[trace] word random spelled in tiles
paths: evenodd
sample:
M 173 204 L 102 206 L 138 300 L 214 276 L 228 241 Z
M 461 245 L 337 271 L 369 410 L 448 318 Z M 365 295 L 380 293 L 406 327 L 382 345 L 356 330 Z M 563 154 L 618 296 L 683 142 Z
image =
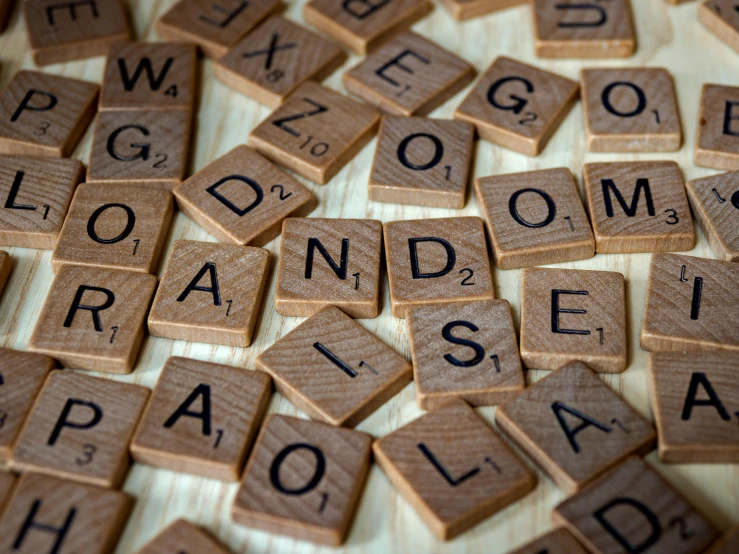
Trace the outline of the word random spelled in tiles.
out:
M 225 547 L 220 544 L 205 530 L 183 519 L 179 519 L 172 523 L 140 550 L 137 554 L 160 554 L 185 553 L 189 552 L 215 554 L 229 554 Z
M 699 20 L 713 33 L 721 40 L 737 51 L 739 51 L 739 12 L 735 11 L 736 5 L 733 0 L 710 0 L 702 2 L 698 9 Z
M 739 551 L 739 525 L 735 525 L 720 539 L 709 548 L 704 554 L 732 554 Z
M 534 540 L 511 552 L 510 554 L 587 554 L 587 551 L 580 545 L 572 534 L 563 527 L 560 527 Z
M 694 158 L 694 163 L 699 166 L 732 171 L 739 170 L 739 87 L 733 87 L 710 84 L 703 84 Z
M 526 0 L 443 0 L 443 3 L 447 9 L 456 20 L 463 21 L 484 15 L 513 6 L 526 3 Z
M 1 294 L 9 277 L 12 268 L 13 262 L 10 256 L 6 251 L 0 250 L 0 294 Z
M 731 172 L 694 180 L 686 183 L 686 188 L 694 216 L 707 239 L 712 250 L 717 257 L 726 261 L 739 262 L 739 173 Z
M 15 475 L 7 471 L 0 471 L 0 516 L 2 516 L 3 510 L 6 504 L 11 498 L 11 494 L 15 485 L 17 478 Z

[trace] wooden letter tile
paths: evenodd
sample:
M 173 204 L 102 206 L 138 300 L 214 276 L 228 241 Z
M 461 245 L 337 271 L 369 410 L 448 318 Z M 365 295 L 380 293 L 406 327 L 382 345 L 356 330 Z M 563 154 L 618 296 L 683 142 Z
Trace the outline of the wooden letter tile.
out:
M 386 113 L 396 115 L 426 115 L 455 95 L 474 79 L 475 70 L 469 63 L 420 35 L 407 31 L 397 36 L 376 50 L 342 77 L 343 86 L 352 94 L 376 106 Z
M 447 9 L 456 20 L 462 21 L 474 18 L 514 6 L 527 3 L 527 0 L 444 0 L 443 3 Z
M 253 130 L 249 137 L 249 144 L 266 157 L 310 180 L 324 185 L 369 142 L 376 131 L 381 115 L 373 108 L 357 102 L 339 93 L 313 82 L 306 82 L 297 89 L 264 121 Z
M 172 194 L 166 191 L 119 186 L 82 184 L 78 187 L 52 256 L 52 267 L 56 272 L 63 264 L 72 264 L 125 269 L 145 273 L 155 273 L 173 213 Z
M 427 0 L 348 0 L 340 3 L 333 0 L 311 0 L 302 8 L 305 21 L 342 43 L 357 54 L 365 55 L 399 32 L 408 28 L 431 11 L 433 5 Z
M 28 36 L 35 63 L 39 66 L 105 55 L 110 45 L 117 41 L 125 41 L 131 38 L 128 13 L 122 0 L 24 0 L 23 5 Z
M 693 213 L 712 250 L 717 257 L 726 261 L 739 262 L 739 173 L 732 172 L 694 180 L 685 184 Z
M 632 457 L 556 507 L 554 513 L 554 519 L 562 523 L 594 554 L 618 554 L 632 552 L 646 552 L 678 554 L 700 554 L 717 536 L 716 530 L 644 461 L 636 457 Z
M 587 551 L 577 541 L 572 534 L 568 532 L 565 528 L 561 527 L 524 545 L 509 554 L 587 554 Z
M 476 195 L 484 214 L 496 266 L 501 269 L 512 269 L 592 258 L 595 252 L 595 242 L 588 218 L 583 207 L 577 184 L 570 171 L 565 168 L 560 168 L 522 173 L 485 177 L 475 180 Z
M 308 80 L 320 81 L 326 78 L 343 64 L 347 56 L 339 45 L 316 34 L 280 16 L 272 16 L 249 34 L 214 65 L 214 74 L 221 81 L 263 104 L 275 108 L 302 83 Z
M 336 546 L 344 542 L 365 482 L 370 462 L 372 436 L 352 430 L 336 428 L 325 424 L 278 415 L 270 415 L 263 427 L 247 466 L 242 484 L 237 494 L 232 510 L 232 518 L 238 523 L 270 532 L 288 535 L 300 539 Z
M 621 58 L 633 56 L 636 48 L 636 36 L 634 28 L 630 0 L 611 0 L 604 2 L 597 0 L 531 0 L 535 33 L 536 55 L 542 58 Z
M 739 87 L 732 87 L 717 85 L 705 84 L 703 85 L 694 161 L 696 165 L 717 169 L 732 170 L 739 170 L 739 123 L 735 120 L 739 120 Z
M 482 219 L 475 217 L 396 221 L 384 224 L 384 242 L 393 317 L 405 318 L 409 308 L 417 305 L 494 299 L 494 290 Z
M 176 553 L 185 554 L 189 552 L 207 554 L 229 554 L 228 550 L 214 539 L 208 532 L 184 519 L 180 519 L 174 522 L 141 549 L 137 554 L 171 554 Z
M 553 370 L 570 361 L 579 360 L 586 363 L 597 372 L 610 373 L 620 373 L 626 369 L 627 360 L 625 283 L 623 274 L 616 272 L 558 269 L 528 268 L 521 273 L 521 358 L 527 368 Z
M 19 478 L 17 486 L 4 517 L 0 521 L 0 551 L 24 554 L 70 554 L 80 552 L 87 554 L 109 554 L 113 552 L 131 511 L 134 501 L 132 497 L 122 492 L 103 489 L 42 475 L 26 474 Z
M 450 398 L 461 398 L 474 406 L 497 405 L 525 388 L 525 383 L 510 306 L 506 300 L 485 301 L 417 306 L 408 311 L 407 326 L 414 371 L 417 401 L 421 409 L 432 409 Z
M 498 427 L 535 461 L 566 493 L 571 494 L 632 454 L 645 454 L 653 449 L 656 437 L 654 428 L 583 363 L 576 361 L 566 364 L 499 407 L 495 416 Z
M 6 505 L 10 500 L 17 477 L 13 474 L 9 472 L 0 470 L 0 518 L 2 517 L 3 511 Z
M 280 315 L 309 317 L 326 305 L 335 305 L 353 318 L 376 318 L 379 314 L 379 299 L 382 239 L 382 223 L 375 220 L 295 218 L 285 220 L 282 233 L 275 300 L 275 307 Z
M 704 552 L 704 554 L 734 554 L 739 551 L 739 525 L 735 525 L 720 539 L 715 543 L 714 543 L 710 549 Z
M 264 373 L 177 357 L 172 357 L 167 360 L 131 443 L 132 458 L 137 462 L 224 480 L 239 481 L 248 451 L 256 436 L 271 394 L 271 379 Z
M 680 150 L 682 142 L 682 131 L 673 78 L 665 68 L 587 69 L 582 71 L 582 94 L 589 151 L 596 152 L 668 152 Z
M 536 156 L 542 151 L 579 96 L 579 83 L 506 57 L 499 57 L 479 80 L 475 86 L 455 112 L 454 118 L 472 123 L 476 126 L 480 138 L 529 156 Z
M 70 157 L 94 115 L 99 86 L 89 82 L 32 71 L 18 71 L 0 96 L 0 154 L 59 157 Z M 29 0 L 24 2 L 25 7 L 31 4 Z
M 381 125 L 369 183 L 369 198 L 374 201 L 445 208 L 460 209 L 464 207 L 474 151 L 475 127 L 465 122 L 419 118 L 388 117 L 383 118 Z
M 624 253 L 678 251 L 691 250 L 695 244 L 695 232 L 681 169 L 674 161 L 660 162 L 625 162 L 585 164 L 583 171 L 583 181 L 598 253 Z
M 245 245 L 263 246 L 280 234 L 283 220 L 288 217 L 300 217 L 308 215 L 316 206 L 316 201 L 312 193 L 295 179 L 283 172 L 252 149 L 244 145 L 239 145 L 176 187 L 173 191 L 180 210 L 192 219 L 221 242 Z
M 143 387 L 56 369 L 48 377 L 28 418 L 11 458 L 11 467 L 24 471 L 37 472 L 103 487 L 119 488 L 128 471 L 129 463 L 128 444 L 149 396 L 149 390 Z
M 521 498 L 535 487 L 536 478 L 488 425 L 473 409 L 460 400 L 452 400 L 373 443 L 373 451 L 377 462 L 394 485 L 440 540 L 449 540 Z
M 3 32 L 5 29 L 9 18 L 10 18 L 13 8 L 15 4 L 15 0 L 0 0 L 0 32 Z
M 739 264 L 671 254 L 656 254 L 652 256 L 641 335 L 641 347 L 645 350 L 654 352 L 667 351 L 721 351 L 735 354 L 739 352 Z
M 0 249 L 0 295 L 1 295 L 9 276 L 12 269 L 13 263 L 11 256 L 6 252 Z
M 410 363 L 337 308 L 329 306 L 316 313 L 257 357 L 256 366 L 271 375 L 278 391 L 311 417 L 336 425 L 354 427 L 406 386 L 412 379 L 412 368 Z
M 739 52 L 739 12 L 735 11 L 736 5 L 733 0 L 708 0 L 701 3 L 698 12 L 699 19 L 703 24 L 707 28 L 720 39 L 735 50 Z
M 114 373 L 130 373 L 133 369 L 136 358 L 143 339 L 146 317 L 156 286 L 156 278 L 151 275 L 106 268 L 65 265 L 57 273 L 29 343 L 29 350 L 54 357 L 67 367 Z

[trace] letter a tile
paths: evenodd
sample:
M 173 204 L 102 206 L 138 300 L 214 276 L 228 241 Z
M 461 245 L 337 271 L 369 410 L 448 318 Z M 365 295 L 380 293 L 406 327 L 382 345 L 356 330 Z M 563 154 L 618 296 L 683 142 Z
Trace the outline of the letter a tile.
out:
M 701 104 L 698 126 L 694 159 L 694 163 L 699 166 L 732 171 L 739 170 L 739 87 L 733 87 L 709 84 L 703 84 Z
M 572 534 L 565 529 L 561 527 L 528 543 L 509 554 L 587 554 L 587 551 L 577 541 Z
M 347 536 L 369 467 L 372 436 L 352 430 L 336 428 L 325 424 L 274 414 L 269 416 L 263 427 L 245 471 L 243 482 L 236 496 L 232 509 L 234 522 L 266 531 L 333 546 L 341 545 Z
M 698 12 L 699 19 L 703 25 L 711 31 L 717 37 L 735 50 L 739 52 L 739 12 L 736 11 L 736 5 L 733 0 L 708 0 L 701 3 Z
M 725 261 L 739 262 L 739 173 L 731 172 L 694 180 L 686 183 L 686 188 L 694 216 L 708 241 L 715 256 Z
M 207 554 L 229 554 L 228 550 L 220 544 L 205 530 L 181 518 L 171 524 L 141 549 L 137 554 L 171 554 L 175 553 L 184 554 L 189 552 Z
M 336 307 L 328 306 L 308 319 L 261 354 L 256 361 L 257 368 L 270 374 L 278 391 L 311 417 L 339 426 L 354 427 L 406 386 L 412 379 L 412 365 Z

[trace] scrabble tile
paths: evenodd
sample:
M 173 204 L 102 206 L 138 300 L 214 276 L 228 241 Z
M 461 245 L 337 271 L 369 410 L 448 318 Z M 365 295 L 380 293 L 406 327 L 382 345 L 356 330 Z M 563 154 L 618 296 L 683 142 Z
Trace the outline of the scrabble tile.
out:
M 239 479 L 249 450 L 255 438 L 271 395 L 271 380 L 265 373 L 171 356 L 164 366 L 131 444 L 132 457 L 137 462 L 218 479 L 235 481 Z
M 543 58 L 623 58 L 632 56 L 636 49 L 636 38 L 630 0 L 589 1 L 585 2 L 578 0 L 532 0 L 532 11 L 535 34 L 536 56 Z
M 195 103 L 197 80 L 197 50 L 195 45 L 186 43 L 152 43 L 118 42 L 108 50 L 99 104 L 100 110 L 163 109 L 177 108 L 192 111 Z
M 466 122 L 442 120 L 434 120 L 418 117 L 388 117 L 382 119 L 369 184 L 369 198 L 373 201 L 444 208 L 461 209 L 465 205 L 467 189 L 474 152 L 474 127 Z
M 479 415 L 461 400 L 452 400 L 373 443 L 375 459 L 389 479 L 440 540 L 449 540 L 521 498 L 535 487 L 535 477 Z
M 597 554 L 636 552 L 661 552 L 673 554 L 700 554 L 717 536 L 716 530 L 642 459 L 632 457 L 556 507 L 554 511 L 555 522 L 562 522 L 590 552 Z
M 419 305 L 494 299 L 494 291 L 482 220 L 476 217 L 451 218 L 397 221 L 386 223 L 383 229 L 385 252 L 393 317 L 404 318 L 411 307 Z
M 455 111 L 454 118 L 474 124 L 480 138 L 529 156 L 536 156 L 542 151 L 579 96 L 579 83 L 506 57 L 498 57 Z
M 133 369 L 144 335 L 145 320 L 157 282 L 155 276 L 127 271 L 92 266 L 64 265 L 57 273 L 29 343 L 29 350 L 54 357 L 66 367 L 78 368 L 113 373 L 130 373 Z
M 731 47 L 735 50 L 739 51 L 739 12 L 735 11 L 736 4 L 731 0 L 710 0 L 702 2 L 698 9 L 698 14 L 700 22 L 722 41 Z
M 462 21 L 474 18 L 514 6 L 527 3 L 527 0 L 444 0 L 443 4 L 455 20 Z
M 338 44 L 324 38 L 281 16 L 272 16 L 244 38 L 214 65 L 214 75 L 221 81 L 263 104 L 275 108 L 302 83 L 308 80 L 320 81 L 326 78 L 344 63 L 347 56 Z
M 40 389 L 49 372 L 56 366 L 52 358 L 36 354 L 8 349 L 0 347 L 0 463 L 7 463 L 25 420 Z M 2 495 L 0 490 L 0 500 Z
M 222 554 L 229 554 L 228 550 L 220 544 L 205 530 L 183 519 L 179 519 L 171 524 L 140 550 L 137 554 L 165 554 L 193 552 L 197 553 Z
M 558 168 L 528 172 L 479 178 L 475 182 L 475 193 L 484 215 L 496 266 L 500 269 L 512 269 L 592 258 L 595 252 L 595 242 L 588 218 L 583 207 L 577 183 L 568 168 Z
M 276 311 L 281 315 L 306 317 L 314 314 L 327 304 L 337 306 L 353 318 L 376 318 L 379 314 L 379 294 L 381 269 L 382 223 L 374 220 L 303 218 L 285 219 L 281 240 L 275 300 Z
M 7 502 L 9 502 L 17 478 L 14 474 L 7 471 L 0 471 L 0 517 L 2 516 L 3 510 Z
M 739 187 L 737 179 L 739 176 L 735 171 L 694 180 L 686 183 L 686 188 L 692 211 L 714 254 L 720 259 L 727 261 L 739 262 Z
M 667 69 L 659 68 L 636 67 L 612 69 L 586 69 L 581 72 L 582 91 L 588 147 L 591 152 L 670 152 L 679 150 L 682 143 L 682 130 L 673 79 Z
M 110 45 L 117 41 L 125 41 L 132 39 L 132 32 L 129 26 L 129 15 L 124 3 L 120 0 L 79 0 L 71 1 L 49 0 L 24 0 L 23 5 L 27 31 L 34 62 L 40 66 L 105 55 Z
M 270 251 L 260 248 L 183 240 L 179 240 L 174 243 L 148 317 L 148 329 L 152 336 L 245 348 L 250 345 L 267 284 L 270 259 Z
M 373 108 L 359 103 L 339 93 L 312 82 L 305 82 L 288 97 L 281 106 L 251 132 L 248 143 L 262 155 L 310 180 L 324 185 L 370 141 L 379 124 L 380 114 Z
M 584 164 L 583 179 L 588 209 L 592 223 L 598 253 L 623 253 L 677 251 L 691 250 L 695 244 L 695 232 L 681 169 L 674 161 L 659 162 L 625 162 Z
M 135 499 L 124 493 L 76 483 L 43 475 L 27 474 L 21 476 L 5 515 L 0 521 L 0 552 L 18 552 L 22 554 L 50 553 L 67 554 L 77 552 L 88 554 L 109 554 L 113 552 L 131 511 Z
M 732 87 L 708 84 L 703 84 L 701 104 L 694 157 L 694 163 L 699 166 L 727 170 L 739 170 L 739 123 L 735 123 L 739 118 L 739 87 Z
M 415 306 L 408 311 L 407 328 L 413 364 L 416 395 L 419 407 L 423 409 L 432 409 L 451 398 L 460 398 L 474 406 L 497 405 L 525 388 L 525 383 L 510 306 L 506 300 L 487 300 L 474 302 Z
M 709 548 L 704 554 L 732 554 L 739 551 L 739 525 L 735 525 L 720 539 Z
M 283 172 L 252 149 L 244 145 L 240 145 L 207 166 L 175 188 L 174 193 L 179 209 L 221 242 L 257 246 L 264 246 L 280 234 L 283 220 L 288 217 L 302 217 L 307 215 L 316 207 L 316 201 L 312 193 L 295 179 Z
M 527 268 L 521 274 L 521 357 L 526 368 L 554 370 L 570 361 L 579 360 L 587 364 L 596 372 L 609 373 L 620 373 L 626 369 L 627 359 L 625 282 L 622 274 L 617 272 L 559 269 Z
M 56 369 L 48 377 L 21 433 L 11 458 L 11 467 L 24 471 L 31 471 L 98 486 L 119 488 L 129 468 L 128 444 L 149 396 L 149 390 L 143 387 Z
M 84 178 L 84 167 L 78 160 L 29 157 L 0 156 L 0 245 L 30 248 L 53 249 L 56 243 L 71 200 L 77 185 Z
M 654 428 L 582 362 L 574 361 L 563 366 L 498 407 L 495 418 L 498 427 L 538 464 L 566 493 L 572 494 L 594 479 L 632 454 L 644 455 L 653 449 L 656 437 Z
M 273 378 L 277 390 L 309 416 L 339 426 L 354 427 L 406 386 L 412 379 L 412 365 L 336 307 L 328 306 L 309 318 L 257 357 L 256 368 L 268 373 Z
M 524 545 L 509 554 L 587 554 L 587 552 L 577 541 L 572 534 L 568 532 L 565 528 L 560 527 Z
M 106 185 L 124 185 L 171 190 L 186 177 L 190 145 L 191 114 L 185 110 L 130 110 L 101 112 L 96 120 L 86 182 L 102 183 Z
M 476 72 L 468 62 L 431 41 L 411 31 L 407 31 L 400 34 L 373 52 L 352 69 L 343 75 L 342 82 L 347 91 L 389 114 L 409 116 L 415 114 L 426 115 L 455 95 L 472 81 Z
M 641 336 L 641 347 L 645 350 L 654 352 L 667 351 L 718 351 L 737 354 L 739 349 L 739 264 L 671 254 L 654 254 L 652 258 L 649 276 Z
M 93 117 L 99 89 L 98 85 L 84 81 L 32 71 L 18 71 L 0 96 L 0 155 L 18 155 L 60 157 L 70 157 Z M 27 0 L 23 5 L 28 6 L 31 2 Z
M 273 533 L 288 535 L 298 539 L 336 546 L 344 542 L 365 482 L 370 462 L 372 436 L 352 430 L 337 428 L 325 424 L 274 414 L 269 416 L 261 431 L 253 453 L 248 462 L 242 484 L 237 493 L 232 509 L 232 516 L 235 522 Z
M 0 295 L 2 292 L 11 272 L 13 263 L 11 256 L 6 252 L 0 249 Z
M 4 31 L 6 27 L 7 22 L 10 17 L 13 8 L 15 4 L 15 0 L 0 0 L 0 32 Z
M 431 11 L 433 5 L 427 0 L 389 0 L 377 2 L 368 2 L 364 0 L 348 0 L 340 4 L 332 0 L 311 0 L 303 7 L 303 16 L 306 22 L 342 43 L 356 54 L 365 55 L 396 34 L 408 28 Z
M 52 257 L 52 267 L 56 272 L 63 264 L 73 264 L 124 269 L 145 273 L 155 273 L 174 210 L 171 192 L 111 185 L 82 184 L 78 187 L 74 196 Z

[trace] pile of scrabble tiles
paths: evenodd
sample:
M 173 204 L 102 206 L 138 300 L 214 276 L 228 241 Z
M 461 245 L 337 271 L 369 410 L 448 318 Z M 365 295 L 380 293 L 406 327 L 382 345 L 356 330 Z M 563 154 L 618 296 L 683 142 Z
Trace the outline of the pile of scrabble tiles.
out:
M 738 553 L 739 529 L 724 536 L 641 458 L 657 445 L 660 460 L 669 463 L 739 462 L 739 379 L 739 171 L 685 182 L 674 162 L 593 163 L 583 166 L 584 204 L 572 172 L 560 168 L 474 178 L 474 192 L 482 217 L 387 221 L 310 217 L 318 202 L 298 178 L 326 184 L 378 133 L 368 192 L 370 201 L 454 209 L 464 208 L 476 138 L 530 156 L 538 156 L 579 97 L 583 101 L 587 147 L 593 152 L 673 152 L 684 142 L 673 79 L 665 68 L 584 68 L 580 83 L 510 58 L 496 58 L 447 121 L 423 117 L 476 80 L 473 65 L 407 28 L 430 12 L 430 0 L 309 0 L 303 11 L 311 30 L 283 17 L 279 0 L 180 0 L 156 21 L 159 43 L 134 42 L 126 5 L 120 0 L 26 0 L 18 4 L 37 66 L 106 55 L 102 85 L 37 71 L 19 71 L 0 95 L 0 245 L 51 250 L 54 279 L 25 352 L 0 348 L 0 500 L 0 552 L 113 552 L 135 500 L 119 490 L 133 462 L 241 484 L 230 511 L 235 524 L 333 546 L 344 543 L 373 460 L 441 541 L 453 538 L 532 492 L 537 483 L 529 458 L 568 495 L 553 511 L 556 528 L 516 553 Z M 629 0 L 530 0 L 540 58 L 624 58 L 635 53 L 636 38 Z M 280 315 L 307 318 L 257 357 L 256 372 L 177 356 L 168 359 L 153 390 L 84 372 L 132 373 L 145 336 L 247 348 L 258 326 L 272 265 L 267 243 L 280 237 L 274 307 Z M 625 279 L 619 272 L 534 267 L 615 253 L 652 253 L 640 347 L 649 352 L 648 384 L 655 426 L 606 384 L 597 373 L 621 373 L 628 365 Z M 189 153 L 198 103 L 200 54 L 213 60 L 216 79 L 274 110 L 240 145 L 190 176 Z M 695 165 L 725 170 L 739 170 L 739 88 L 705 84 L 695 151 Z M 413 381 L 422 416 L 381 438 L 352 429 Z M 179 519 L 140 552 L 227 552 L 209 532 Z M 378 317 L 385 273 L 394 317 L 406 319 L 412 363 L 354 320 Z M 701 21 L 720 39 L 739 51 L 739 7 L 731 0 L 696 2 Z M 522 270 L 519 330 L 507 301 L 495 298 L 491 267 Z M 178 240 L 160 261 L 176 207 L 214 237 L 218 242 Z M 451 15 L 459 21 L 525 2 L 518 0 L 444 0 Z M 341 77 L 348 96 L 319 84 L 347 61 L 344 48 L 364 57 Z M 310 419 L 265 414 L 274 388 Z M 693 215 L 711 244 L 716 260 L 679 255 L 696 244 Z M 95 126 L 88 166 L 70 156 L 90 123 Z M 555 371 L 527 388 L 523 367 Z M 477 406 L 497 406 L 495 431 L 473 408 Z M 11 256 L 0 250 L 0 289 L 11 271 Z M 0 0 L 0 16 L 9 14 L 11 1 Z

